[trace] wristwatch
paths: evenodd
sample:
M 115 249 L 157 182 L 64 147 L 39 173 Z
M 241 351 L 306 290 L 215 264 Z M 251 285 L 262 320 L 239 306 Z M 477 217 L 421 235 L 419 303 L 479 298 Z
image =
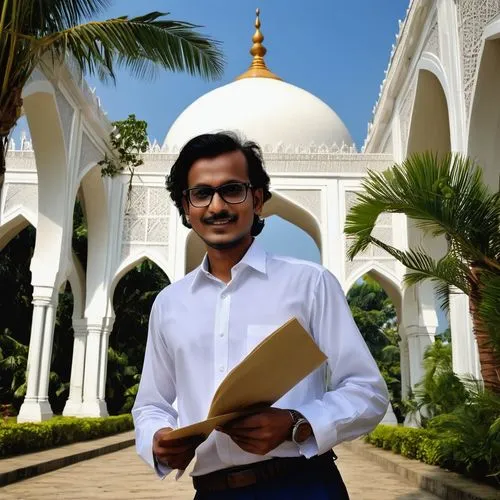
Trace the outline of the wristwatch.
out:
M 305 441 L 311 434 L 310 429 L 310 425 L 307 419 L 299 412 L 295 410 L 288 410 L 292 418 L 293 424 L 292 430 L 291 439 L 297 445 Z

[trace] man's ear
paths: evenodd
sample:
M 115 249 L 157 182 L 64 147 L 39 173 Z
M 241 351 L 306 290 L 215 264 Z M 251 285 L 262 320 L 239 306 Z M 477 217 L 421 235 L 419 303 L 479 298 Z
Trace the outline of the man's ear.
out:
M 183 197 L 182 202 L 182 206 L 186 217 L 190 216 L 189 215 L 189 202 L 185 199 L 187 198 Z
M 256 215 L 261 215 L 263 206 L 264 193 L 262 188 L 259 188 L 254 190 L 253 195 L 254 213 L 258 214 Z

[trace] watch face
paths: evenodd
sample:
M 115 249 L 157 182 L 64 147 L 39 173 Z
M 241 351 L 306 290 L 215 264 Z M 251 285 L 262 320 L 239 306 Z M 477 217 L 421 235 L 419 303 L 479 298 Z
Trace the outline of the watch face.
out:
M 309 425 L 305 422 L 298 426 L 295 435 L 295 440 L 299 443 L 300 443 L 306 440 L 309 434 L 308 426 Z

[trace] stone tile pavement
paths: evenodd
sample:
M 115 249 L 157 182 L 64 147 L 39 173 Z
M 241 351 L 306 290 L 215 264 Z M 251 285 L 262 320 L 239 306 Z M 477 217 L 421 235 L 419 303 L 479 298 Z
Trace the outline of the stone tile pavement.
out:
M 0 499 L 9 500 L 62 499 L 66 500 L 133 499 L 137 500 L 162 499 L 188 500 L 193 498 L 194 494 L 188 474 L 177 482 L 170 476 L 162 481 L 157 479 L 153 472 L 137 456 L 134 448 L 130 447 L 120 451 L 89 460 L 0 488 Z M 352 500 L 436 500 L 437 497 L 416 488 L 394 473 L 388 472 L 381 466 L 353 452 L 347 446 L 339 446 L 335 451 L 339 457 L 338 464 L 348 488 Z

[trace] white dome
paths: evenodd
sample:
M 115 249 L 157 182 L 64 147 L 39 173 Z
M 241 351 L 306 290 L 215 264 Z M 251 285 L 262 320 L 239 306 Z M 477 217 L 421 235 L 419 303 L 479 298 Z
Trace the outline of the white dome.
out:
M 196 135 L 224 130 L 232 130 L 243 134 L 247 139 L 255 141 L 265 149 L 273 149 L 280 144 L 284 146 L 302 146 L 307 147 L 312 144 L 329 146 L 345 144 L 351 146 L 353 141 L 345 125 L 333 110 L 317 97 L 302 89 L 282 81 L 269 78 L 244 78 L 216 89 L 202 96 L 185 109 L 171 127 L 164 142 L 164 146 L 169 151 L 176 151 Z

